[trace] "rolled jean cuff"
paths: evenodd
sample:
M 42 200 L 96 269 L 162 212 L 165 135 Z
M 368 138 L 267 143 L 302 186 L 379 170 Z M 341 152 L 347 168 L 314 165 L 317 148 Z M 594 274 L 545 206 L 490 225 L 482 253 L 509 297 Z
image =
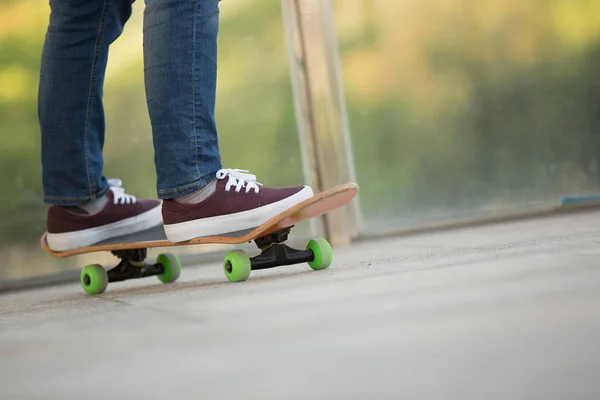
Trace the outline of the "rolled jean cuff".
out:
M 107 184 L 105 187 L 98 191 L 92 196 L 88 195 L 80 196 L 53 196 L 48 194 L 44 195 L 44 203 L 49 205 L 68 206 L 78 206 L 86 204 L 96 200 L 102 197 L 107 194 L 110 188 Z
M 215 172 L 204 176 L 196 181 L 190 184 L 171 189 L 160 189 L 157 191 L 159 199 L 171 199 L 183 196 L 192 193 L 201 189 L 205 187 L 209 184 L 216 179 L 216 170 Z

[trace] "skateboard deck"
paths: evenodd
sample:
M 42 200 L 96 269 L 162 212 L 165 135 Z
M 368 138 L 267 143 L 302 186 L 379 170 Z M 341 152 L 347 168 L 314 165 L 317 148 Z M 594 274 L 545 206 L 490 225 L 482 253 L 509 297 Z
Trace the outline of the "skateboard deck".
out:
M 147 248 L 211 244 L 241 244 L 254 241 L 262 252 L 259 256 L 251 258 L 241 250 L 230 251 L 224 259 L 224 268 L 227 278 L 234 282 L 246 280 L 252 270 L 269 268 L 306 262 L 314 269 L 323 269 L 328 267 L 332 258 L 331 245 L 324 239 L 316 239 L 309 241 L 305 250 L 292 249 L 284 243 L 292 227 L 300 222 L 320 216 L 349 203 L 360 190 L 357 184 L 349 183 L 323 191 L 279 214 L 263 224 L 252 229 L 215 236 L 200 237 L 181 242 L 172 242 L 167 239 L 162 226 L 129 235 L 111 239 L 89 246 L 66 251 L 53 251 L 48 246 L 45 232 L 40 239 L 42 249 L 48 254 L 56 258 L 64 258 L 87 253 L 109 251 L 122 260 L 120 264 L 107 272 L 104 268 L 96 264 L 87 266 L 82 270 L 81 283 L 88 294 L 98 294 L 103 292 L 109 282 L 119 281 L 155 275 L 164 283 L 171 282 L 179 277 L 181 264 L 177 256 L 170 253 L 158 255 L 157 264 L 145 264 Z

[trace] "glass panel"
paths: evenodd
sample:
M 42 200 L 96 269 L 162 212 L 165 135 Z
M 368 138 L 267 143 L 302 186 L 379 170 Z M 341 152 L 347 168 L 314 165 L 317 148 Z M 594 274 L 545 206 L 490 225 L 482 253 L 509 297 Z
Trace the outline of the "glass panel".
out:
M 220 130 L 220 145 L 225 167 L 247 169 L 257 175 L 260 182 L 271 186 L 304 183 L 289 72 L 289 68 L 280 3 L 253 0 L 242 2 L 220 2 L 222 23 L 219 40 L 220 64 L 217 100 L 217 119 Z M 62 260 L 56 260 L 44 254 L 39 245 L 39 238 L 45 228 L 45 206 L 42 201 L 39 131 L 37 123 L 37 87 L 39 61 L 49 10 L 36 0 L 0 1 L 0 186 L 0 283 L 24 278 L 50 275 L 62 271 L 76 270 L 87 262 L 112 264 L 115 259 L 109 255 L 100 253 Z M 107 135 L 105 149 L 106 176 L 122 178 L 128 191 L 140 196 L 155 196 L 155 175 L 151 134 L 144 93 L 142 54 L 142 24 L 143 2 L 134 2 L 134 13 L 122 36 L 111 49 L 105 89 Z M 213 250 L 212 246 L 193 246 L 174 249 L 181 253 Z M 294 238 L 308 235 L 307 224 L 302 224 L 294 230 Z
M 492 212 L 521 210 L 525 207 L 557 202 L 562 194 L 598 191 L 598 164 L 600 152 L 600 86 L 597 67 L 600 61 L 600 3 L 565 0 L 520 1 L 516 0 L 405 0 L 334 0 L 335 22 L 339 38 L 343 78 L 348 104 L 358 179 L 361 186 L 361 204 L 366 231 L 396 229 L 426 222 L 466 216 L 486 215 Z

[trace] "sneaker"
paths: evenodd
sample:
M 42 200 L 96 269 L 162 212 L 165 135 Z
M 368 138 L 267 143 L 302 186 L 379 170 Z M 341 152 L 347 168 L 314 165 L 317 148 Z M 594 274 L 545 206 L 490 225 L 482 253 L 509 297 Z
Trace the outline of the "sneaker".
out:
M 109 179 L 109 191 L 105 197 L 96 201 L 103 201 L 105 205 L 98 211 L 89 213 L 85 208 L 52 206 L 48 209 L 47 218 L 47 241 L 49 248 L 55 251 L 64 251 L 87 246 L 115 237 L 136 233 L 162 224 L 161 201 L 152 199 L 138 199 L 132 195 L 126 194 L 121 185 L 121 181 L 117 179 Z
M 287 209 L 313 196 L 313 190 L 307 186 L 299 186 L 276 188 L 266 187 L 256 181 L 256 177 L 242 170 L 222 169 L 217 172 L 212 193 L 202 201 L 193 204 L 179 202 L 175 199 L 163 200 L 162 211 L 165 233 L 170 242 L 180 242 L 199 237 L 218 235 L 255 228 Z

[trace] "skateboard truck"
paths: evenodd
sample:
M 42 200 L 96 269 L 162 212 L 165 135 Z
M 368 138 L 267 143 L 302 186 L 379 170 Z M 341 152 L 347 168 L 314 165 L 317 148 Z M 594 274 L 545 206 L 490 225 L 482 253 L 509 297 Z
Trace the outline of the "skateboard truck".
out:
M 147 254 L 147 249 L 135 249 L 131 250 L 120 250 L 110 252 L 121 260 L 117 266 L 107 271 L 109 283 L 141 278 L 163 274 L 164 269 L 163 265 L 159 263 L 153 264 L 147 264 L 145 261 Z
M 119 264 L 108 271 L 99 264 L 91 264 L 83 268 L 80 278 L 84 290 L 89 294 L 98 294 L 102 293 L 106 290 L 108 283 L 155 276 L 164 283 L 168 283 L 177 280 L 181 272 L 181 263 L 178 257 L 170 253 L 159 254 L 155 264 L 146 264 L 147 248 L 140 249 L 132 249 L 111 251 L 112 254 L 120 259 Z
M 256 238 L 254 242 L 261 251 L 260 254 L 251 258 L 242 250 L 236 250 L 228 252 L 225 256 L 223 266 L 226 277 L 233 282 L 238 282 L 247 280 L 252 270 L 258 270 L 303 263 L 308 263 L 311 268 L 315 270 L 325 269 L 331 264 L 332 258 L 332 249 L 329 243 L 324 239 L 314 239 L 309 241 L 304 250 L 295 249 L 283 243 L 288 239 L 287 238 L 293 225 L 286 228 L 264 236 Z
M 260 255 L 251 258 L 251 270 L 258 270 L 272 268 L 281 266 L 297 264 L 314 261 L 314 253 L 310 250 L 298 250 L 290 247 L 284 243 L 288 238 L 289 233 L 292 227 L 289 227 L 285 229 L 257 239 L 254 242 L 261 251 Z

